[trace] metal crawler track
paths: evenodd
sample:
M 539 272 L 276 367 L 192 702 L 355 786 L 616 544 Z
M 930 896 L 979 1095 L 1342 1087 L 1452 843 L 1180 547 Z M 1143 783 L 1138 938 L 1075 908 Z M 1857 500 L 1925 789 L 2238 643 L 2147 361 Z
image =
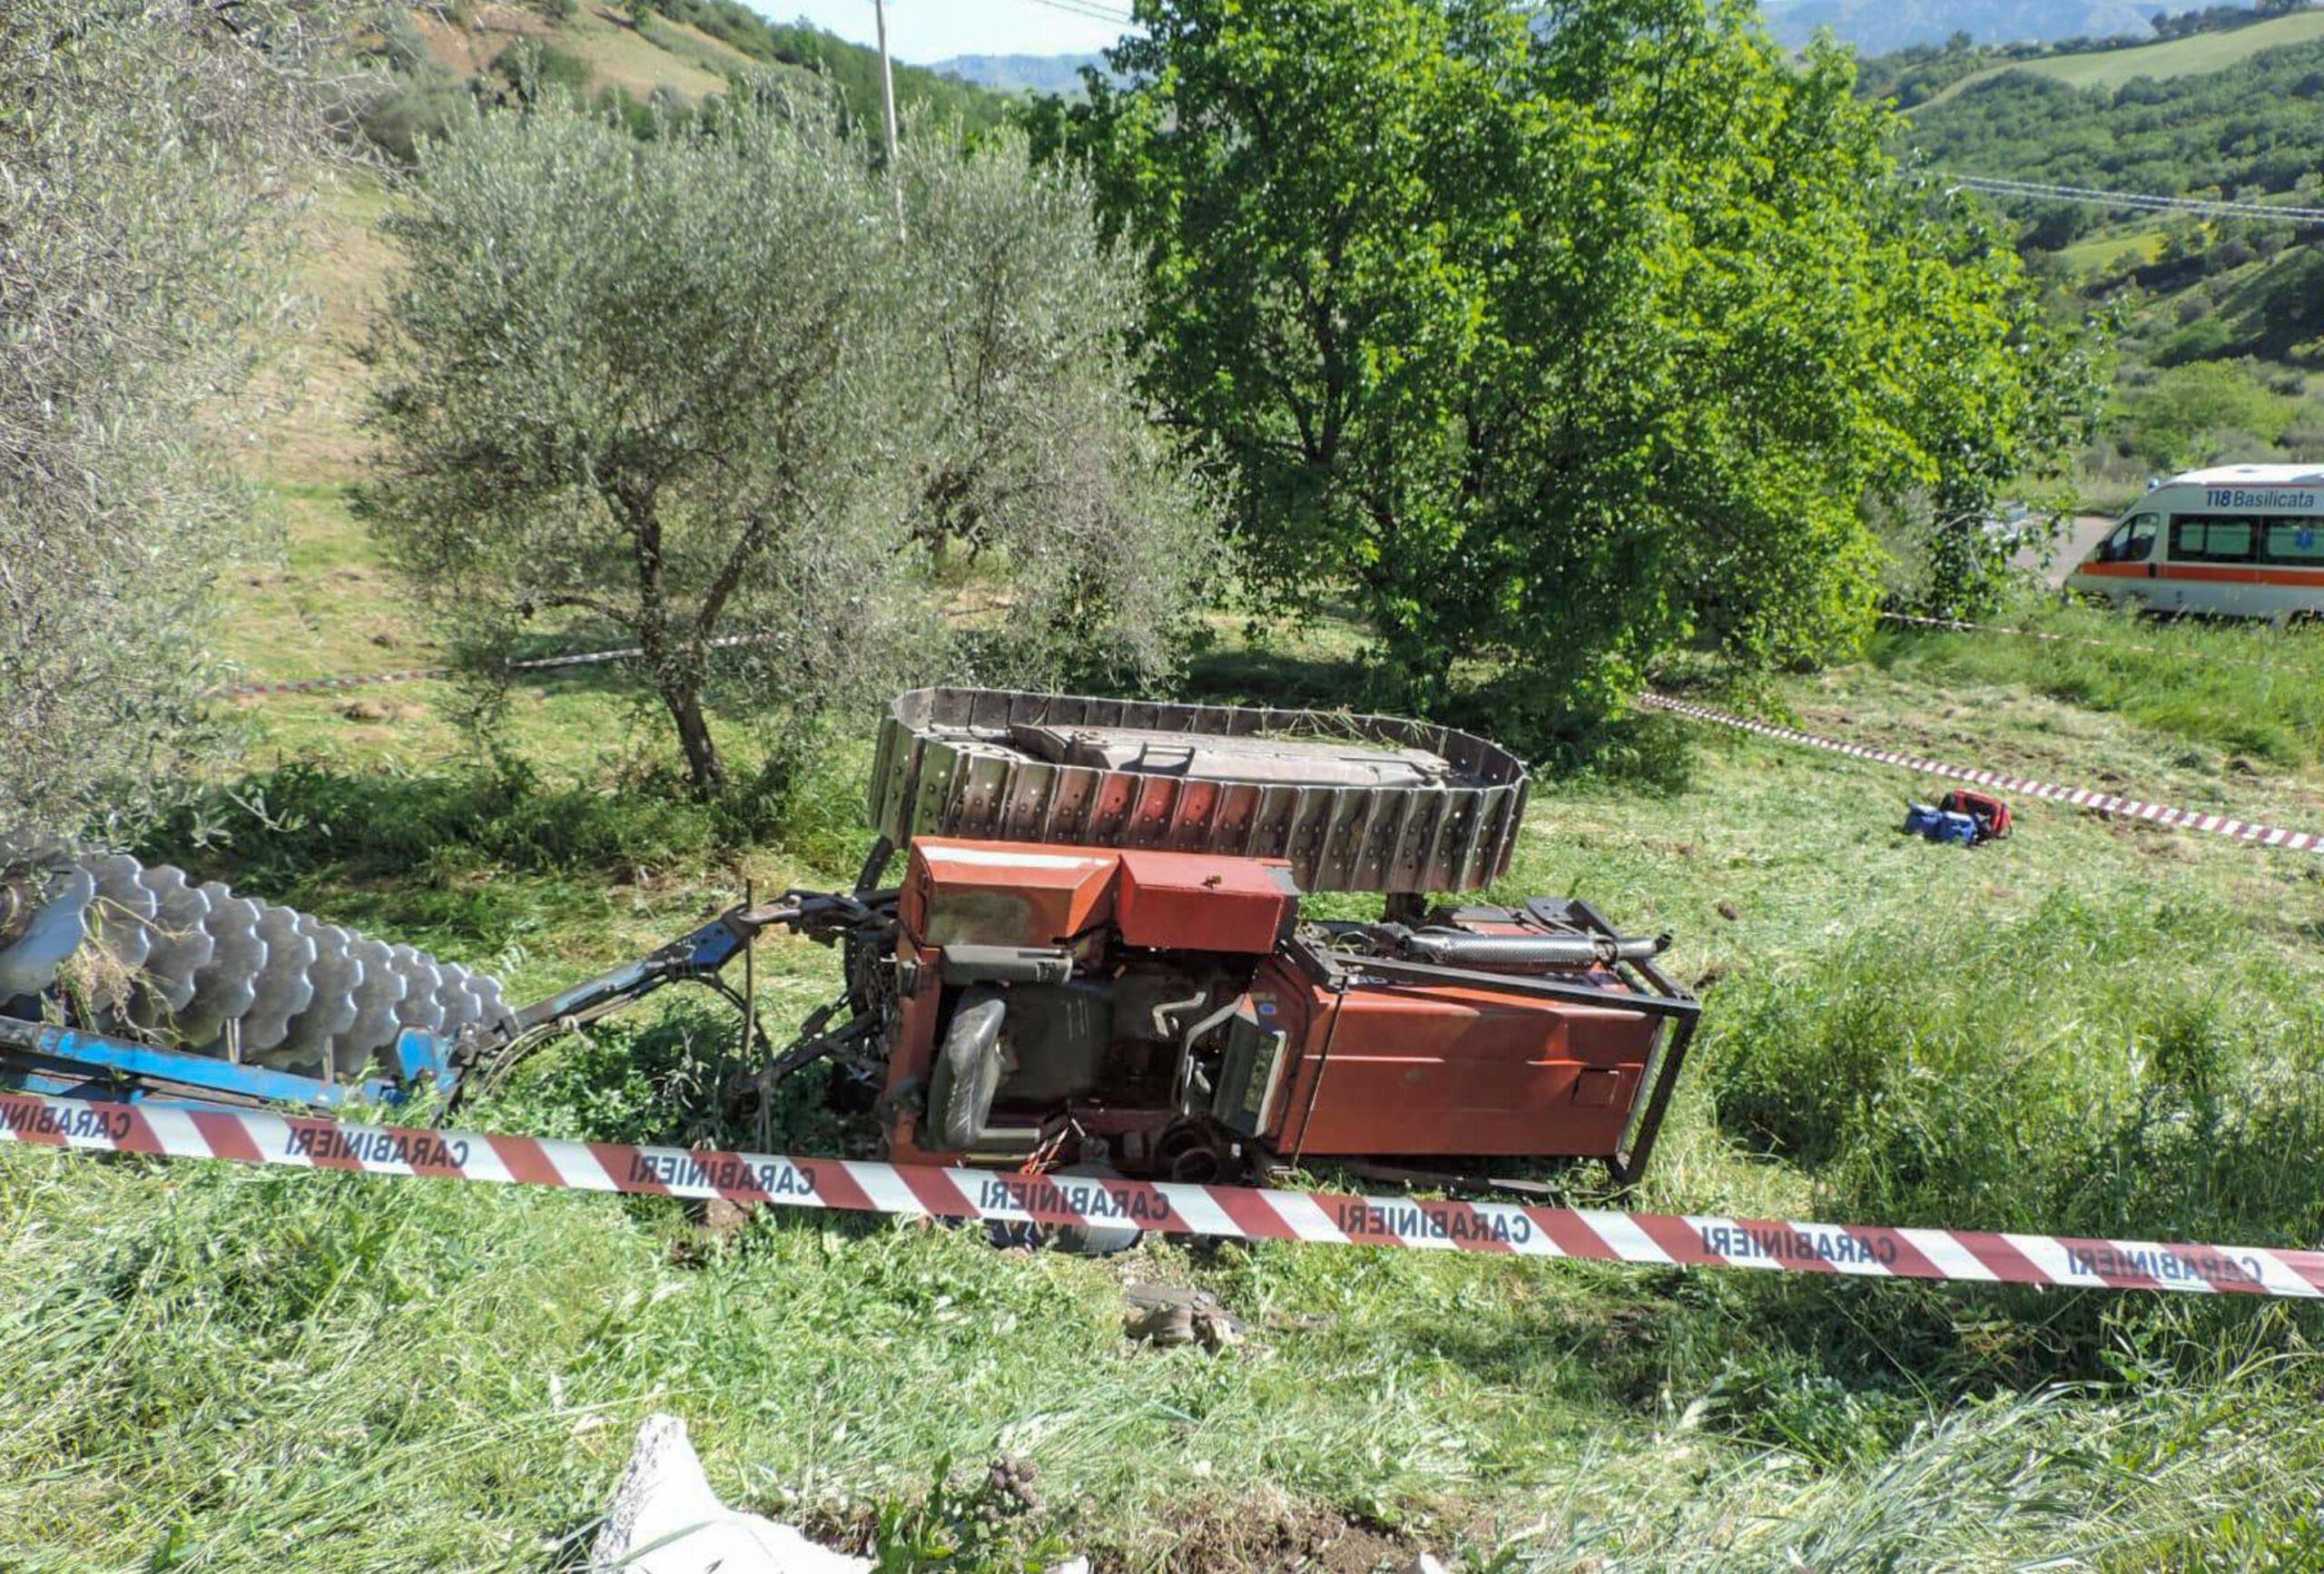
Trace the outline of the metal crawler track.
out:
M 450 1040 L 476 1026 L 514 1026 L 498 980 L 402 946 L 389 946 L 281 906 L 237 895 L 219 882 L 193 884 L 174 866 L 145 866 L 128 855 L 84 856 L 56 840 L 18 833 L 0 839 L 0 1000 L 46 993 L 66 979 L 80 980 L 104 1028 L 127 1029 L 176 1048 L 210 1051 L 278 1069 L 351 1079 L 362 1074 L 406 1027 L 420 1027 Z
M 1009 691 L 933 687 L 902 694 L 881 727 L 869 797 L 872 826 L 897 846 L 922 834 L 1286 858 L 1304 890 L 1419 893 L 1478 890 L 1506 873 L 1529 792 L 1524 762 L 1496 744 L 1454 729 L 1388 717 L 1257 707 L 1130 702 Z

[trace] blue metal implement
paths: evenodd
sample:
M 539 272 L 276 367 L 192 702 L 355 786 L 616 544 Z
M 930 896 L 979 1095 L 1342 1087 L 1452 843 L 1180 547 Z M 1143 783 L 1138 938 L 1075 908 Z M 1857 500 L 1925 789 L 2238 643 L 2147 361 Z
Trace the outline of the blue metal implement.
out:
M 408 1029 L 395 1046 L 403 1078 L 340 1083 L 202 1054 L 165 1048 L 76 1028 L 0 1017 L 0 1087 L 133 1100 L 163 1092 L 190 1100 L 210 1094 L 239 1101 L 303 1104 L 330 1109 L 351 1101 L 399 1104 L 423 1076 L 433 1077 L 448 1089 L 452 1076 L 445 1048 L 429 1034 Z

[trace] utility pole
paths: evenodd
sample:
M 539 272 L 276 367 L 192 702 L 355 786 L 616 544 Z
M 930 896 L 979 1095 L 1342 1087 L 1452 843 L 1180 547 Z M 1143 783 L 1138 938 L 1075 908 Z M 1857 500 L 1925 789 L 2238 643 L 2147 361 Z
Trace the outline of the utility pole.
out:
M 881 63 L 886 172 L 894 195 L 900 241 L 904 239 L 904 211 L 898 157 L 898 133 L 892 74 L 885 16 L 886 0 L 873 0 L 877 37 Z

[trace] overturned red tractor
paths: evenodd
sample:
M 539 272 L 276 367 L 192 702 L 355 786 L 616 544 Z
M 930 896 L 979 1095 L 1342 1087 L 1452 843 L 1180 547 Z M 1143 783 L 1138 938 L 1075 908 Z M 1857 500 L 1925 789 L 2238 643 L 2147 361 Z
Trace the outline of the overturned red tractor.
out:
M 1550 1160 L 1600 1159 L 1623 1182 L 1646 1165 L 1699 1008 L 1654 966 L 1666 939 L 1627 938 L 1581 902 L 1535 899 L 1520 906 L 1429 905 L 1423 893 L 1479 888 L 1504 872 L 1522 819 L 1527 775 L 1512 755 L 1467 733 L 1387 718 L 938 689 L 905 695 L 884 729 L 872 812 L 884 840 L 852 915 L 801 926 L 847 944 L 850 1022 L 825 1038 L 874 1082 L 890 1155 L 900 1161 L 1081 1164 L 1180 1181 L 1234 1180 L 1320 1158 L 1389 1177 L 1500 1185 Z M 1304 892 L 1384 892 L 1382 920 L 1335 921 L 1302 913 Z M 906 851 L 901 886 L 872 890 L 895 845 Z M 794 1064 L 816 1053 L 812 1038 L 783 1058 Z

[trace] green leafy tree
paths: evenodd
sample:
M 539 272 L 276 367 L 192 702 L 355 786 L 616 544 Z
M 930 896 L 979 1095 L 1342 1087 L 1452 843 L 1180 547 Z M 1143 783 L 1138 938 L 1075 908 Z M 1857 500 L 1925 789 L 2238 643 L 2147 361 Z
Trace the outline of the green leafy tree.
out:
M 2214 361 L 2172 367 L 2122 398 L 2118 415 L 2123 436 L 2137 454 L 2159 471 L 2167 473 L 2211 462 L 2245 459 L 2254 451 L 2264 451 L 2284 436 L 2298 415 L 2298 401 L 2266 388 L 2249 362 Z
M 1441 702 L 1463 657 L 1505 666 L 1504 716 L 1555 725 L 1615 704 L 1659 651 L 1699 636 L 1757 661 L 1807 659 L 1856 638 L 1870 615 L 1879 575 L 1860 506 L 1869 493 L 1925 489 L 1955 517 L 2059 447 L 2076 403 L 2075 359 L 2048 328 L 2009 248 L 1930 194 L 1900 182 L 1882 146 L 1889 119 L 1856 100 L 1848 59 L 1827 46 L 1787 60 L 1740 0 L 1565 0 L 1538 17 L 1495 0 L 1141 0 L 1143 31 L 1111 57 L 1128 87 L 1093 84 L 1092 143 L 1108 206 L 1147 259 L 1151 388 L 1187 430 L 1217 445 L 1259 581 L 1285 605 L 1309 608 L 1352 588 L 1402 698 Z

